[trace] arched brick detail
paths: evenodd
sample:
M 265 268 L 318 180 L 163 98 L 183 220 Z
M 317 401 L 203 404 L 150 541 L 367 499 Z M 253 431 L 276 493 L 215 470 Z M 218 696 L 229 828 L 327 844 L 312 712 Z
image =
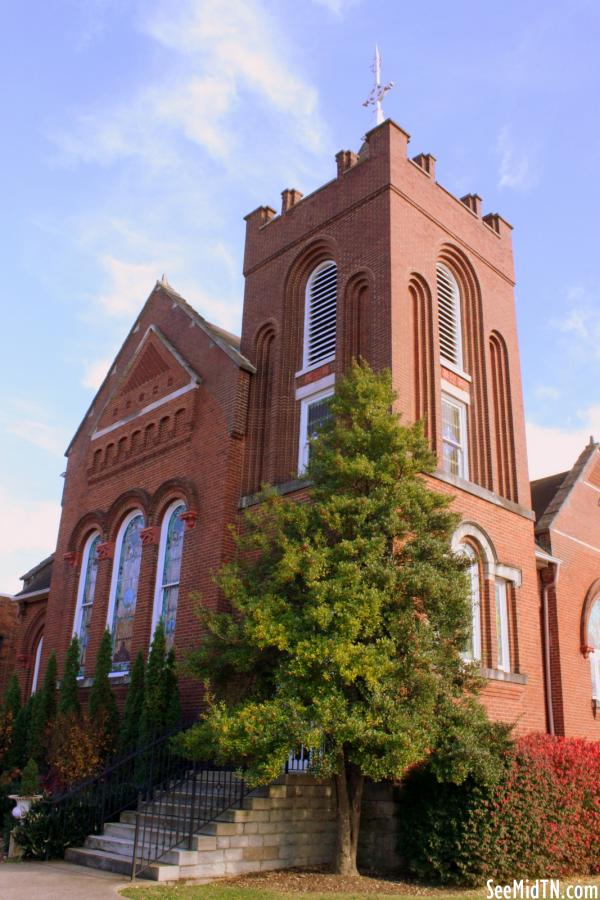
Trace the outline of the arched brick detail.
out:
M 35 656 L 38 643 L 44 633 L 46 614 L 46 603 L 35 612 L 30 622 L 24 630 L 17 650 L 16 661 L 17 669 L 20 675 L 25 702 L 31 693 Z M 38 684 L 42 683 L 44 672 L 40 670 Z
M 598 578 L 591 585 L 587 592 L 582 609 L 580 624 L 580 645 L 581 651 L 585 656 L 585 649 L 588 645 L 588 623 L 592 608 L 595 602 L 600 596 L 600 578 Z
M 472 379 L 471 403 L 469 407 L 469 462 L 470 480 L 493 491 L 493 486 L 489 429 L 485 347 L 481 293 L 479 283 L 472 265 L 462 251 L 448 244 L 442 246 L 438 257 L 452 272 L 458 283 L 461 296 L 461 304 L 463 363 L 465 369 Z
M 284 481 L 297 472 L 297 452 L 299 429 L 299 408 L 295 398 L 294 376 L 302 364 L 305 294 L 308 279 L 313 270 L 322 262 L 331 259 L 338 265 L 338 288 L 337 321 L 340 322 L 341 273 L 339 267 L 339 250 L 335 241 L 325 235 L 312 241 L 301 250 L 290 267 L 284 284 L 283 309 L 280 346 L 279 350 L 281 363 L 275 388 L 275 402 L 278 408 L 282 439 L 278 456 L 277 470 L 272 472 L 273 481 Z M 336 368 L 339 368 L 339 355 L 336 356 Z M 336 354 L 340 344 L 338 331 Z
M 139 489 L 131 489 L 118 497 L 116 501 L 112 504 L 107 514 L 108 530 L 108 540 L 115 541 L 122 520 L 126 514 L 135 508 L 139 508 L 143 512 L 146 523 L 148 523 L 149 513 L 151 506 L 151 500 L 149 495 L 145 490 Z
M 371 363 L 372 352 L 371 347 L 371 324 L 375 279 L 373 274 L 368 268 L 352 274 L 346 283 L 343 293 L 342 314 L 342 322 L 338 332 L 339 336 L 338 345 L 341 352 L 341 361 L 343 369 L 347 369 L 353 359 L 361 359 Z
M 495 656 L 495 634 L 493 626 L 495 618 L 495 599 L 493 595 L 494 586 L 493 581 L 498 560 L 496 549 L 488 533 L 476 523 L 469 521 L 462 521 L 454 534 L 452 540 L 452 549 L 459 553 L 461 545 L 468 545 L 475 553 L 479 567 L 481 650 L 481 662 L 483 666 L 492 667 Z
M 508 353 L 505 341 L 500 332 L 492 331 L 489 342 L 490 351 L 495 439 L 496 449 L 497 489 L 500 495 L 518 503 L 516 462 L 514 448 L 514 429 Z
M 431 447 L 435 452 L 437 444 L 437 415 L 435 363 L 434 349 L 435 345 L 433 330 L 433 306 L 431 293 L 425 279 L 414 273 L 409 282 L 409 290 L 411 305 L 413 348 L 414 406 L 413 413 L 415 419 L 423 421 L 425 429 Z
M 270 438 L 272 415 L 275 344 L 277 333 L 274 321 L 268 321 L 258 328 L 254 338 L 254 355 L 257 371 L 251 383 L 249 402 L 248 450 L 244 492 L 252 493 L 258 490 L 262 483 L 271 481 L 271 445 Z
M 147 525 L 159 525 L 167 508 L 174 500 L 181 499 L 185 501 L 188 510 L 199 511 L 199 504 L 198 493 L 195 486 L 189 479 L 179 478 L 173 478 L 161 485 L 154 494 L 151 500 L 147 518 Z
M 95 510 L 85 514 L 78 522 L 73 529 L 69 538 L 68 547 L 73 551 L 80 552 L 87 539 L 92 531 L 99 531 L 102 537 L 106 537 L 107 523 L 107 517 L 104 511 L 99 510 Z

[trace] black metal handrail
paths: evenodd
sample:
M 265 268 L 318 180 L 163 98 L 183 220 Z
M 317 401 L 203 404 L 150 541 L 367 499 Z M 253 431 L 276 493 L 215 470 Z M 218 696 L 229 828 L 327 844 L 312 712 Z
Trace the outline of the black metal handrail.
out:
M 234 769 L 190 760 L 179 755 L 176 749 L 171 746 L 170 758 L 163 772 L 162 781 L 145 794 L 139 793 L 131 871 L 132 880 L 172 850 L 180 848 L 193 849 L 194 837 L 201 829 L 231 808 L 243 809 L 245 795 L 250 790 L 243 776 Z
M 149 791 L 154 780 L 158 783 L 162 778 L 166 760 L 170 757 L 172 738 L 183 729 L 180 727 L 158 737 L 147 744 L 127 752 L 116 758 L 102 771 L 83 780 L 61 794 L 44 802 L 49 832 L 46 844 L 46 858 L 56 855 L 63 855 L 66 848 L 82 842 L 88 835 L 102 833 L 105 824 L 125 810 L 135 808 L 141 791 Z

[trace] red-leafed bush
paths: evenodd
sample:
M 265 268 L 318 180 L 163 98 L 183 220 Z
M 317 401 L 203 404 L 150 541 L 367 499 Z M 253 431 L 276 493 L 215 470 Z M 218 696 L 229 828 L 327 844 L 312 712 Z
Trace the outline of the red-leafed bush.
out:
M 472 776 L 460 785 L 437 782 L 431 766 L 425 766 L 407 778 L 403 798 L 401 852 L 408 870 L 416 876 L 452 883 L 476 883 L 486 878 L 504 881 L 517 877 L 555 877 L 573 874 L 582 875 L 600 873 L 600 742 L 532 735 L 518 740 L 510 752 L 498 759 L 499 779 L 495 784 L 478 783 Z

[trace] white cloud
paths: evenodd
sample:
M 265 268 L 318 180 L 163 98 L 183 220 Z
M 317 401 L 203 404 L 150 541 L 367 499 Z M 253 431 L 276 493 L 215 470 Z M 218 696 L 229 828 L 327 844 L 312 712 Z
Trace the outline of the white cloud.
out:
M 588 442 L 592 434 L 596 440 L 600 439 L 600 405 L 593 406 L 579 414 L 580 424 L 573 427 L 543 426 L 529 421 L 526 426 L 530 478 L 534 479 L 570 469 Z
M 19 419 L 6 424 L 6 431 L 34 445 L 55 455 L 62 456 L 66 448 L 68 441 L 62 430 L 54 426 L 41 421 L 30 419 Z
M 54 551 L 60 515 L 60 504 L 48 501 L 36 502 L 25 501 L 15 498 L 5 489 L 0 486 L 0 506 L 2 513 L 0 520 L 0 590 L 13 593 L 19 590 L 21 586 L 19 576 Z
M 127 262 L 110 255 L 105 255 L 101 260 L 110 281 L 108 289 L 98 297 L 98 303 L 109 316 L 130 318 L 137 315 L 156 282 L 158 266 L 153 263 L 137 263 Z
M 555 400 L 561 398 L 561 391 L 554 387 L 550 385 L 540 385 L 535 388 L 535 395 L 542 399 Z
M 316 5 L 324 7 L 336 16 L 341 17 L 348 8 L 355 6 L 358 0 L 312 0 Z
M 148 82 L 133 95 L 113 106 L 80 115 L 73 130 L 49 135 L 60 148 L 62 160 L 66 162 L 95 162 L 108 165 L 119 159 L 135 156 L 141 158 L 153 169 L 180 164 L 182 149 L 179 140 L 182 136 L 202 148 L 213 158 L 228 166 L 235 152 L 247 154 L 249 148 L 239 137 L 239 125 L 244 113 L 244 92 L 251 92 L 267 111 L 276 115 L 278 131 L 289 133 L 295 143 L 317 153 L 322 147 L 324 126 L 317 111 L 317 91 L 291 64 L 288 42 L 259 0 L 185 0 L 176 6 L 163 0 L 147 11 L 139 26 L 145 34 L 171 52 L 168 75 L 162 67 L 159 77 Z
M 99 388 L 107 374 L 112 360 L 107 358 L 102 358 L 88 364 L 84 372 L 81 383 L 85 387 L 95 391 Z
M 500 132 L 497 139 L 497 150 L 500 157 L 498 187 L 505 187 L 517 190 L 525 191 L 530 189 L 535 185 L 537 178 L 534 166 L 534 155 L 532 151 L 522 146 L 516 147 L 509 128 L 505 126 Z

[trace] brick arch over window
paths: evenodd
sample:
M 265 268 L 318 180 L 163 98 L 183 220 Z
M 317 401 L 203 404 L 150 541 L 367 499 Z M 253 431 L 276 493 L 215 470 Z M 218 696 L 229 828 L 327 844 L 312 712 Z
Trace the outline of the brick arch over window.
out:
M 498 557 L 493 542 L 485 530 L 476 523 L 469 521 L 464 521 L 457 528 L 452 538 L 451 546 L 455 552 L 460 553 L 467 546 L 477 561 L 477 572 L 479 596 L 479 611 L 473 611 L 472 621 L 474 625 L 479 628 L 479 647 L 474 640 L 474 649 L 479 651 L 478 655 L 483 666 L 492 666 L 492 597 L 490 591 L 490 579 L 494 577 L 498 563 Z
M 39 642 L 44 637 L 46 610 L 45 603 L 43 608 L 36 612 L 23 634 L 18 650 L 17 659 L 22 675 L 22 685 L 25 698 L 31 693 L 34 671 L 35 657 Z M 38 676 L 38 686 L 44 673 Z
M 148 509 L 147 521 L 149 525 L 160 524 L 167 508 L 176 500 L 180 499 L 184 501 L 188 510 L 195 511 L 199 510 L 199 501 L 197 489 L 191 480 L 183 478 L 173 478 L 162 484 L 152 496 Z
M 284 283 L 282 321 L 281 326 L 280 357 L 282 361 L 274 387 L 274 400 L 278 405 L 278 428 L 282 442 L 277 455 L 277 466 L 271 473 L 273 482 L 284 481 L 297 471 L 297 451 L 299 436 L 299 409 L 295 399 L 295 372 L 301 368 L 303 355 L 305 296 L 308 279 L 316 267 L 327 260 L 332 260 L 337 263 L 339 259 L 339 250 L 336 243 L 329 237 L 320 236 L 301 250 L 291 265 Z M 340 282 L 338 267 L 338 290 Z
M 271 430 L 273 395 L 274 359 L 276 335 L 276 327 L 272 321 L 267 321 L 257 330 L 254 341 L 254 358 L 257 371 L 251 382 L 249 404 L 248 454 L 244 493 L 252 493 L 257 491 L 262 483 L 271 481 Z
M 587 655 L 587 649 L 589 645 L 588 625 L 593 606 L 600 597 L 600 577 L 592 583 L 587 592 L 582 609 L 580 624 L 580 646 L 583 654 Z
M 434 451 L 437 445 L 436 386 L 433 323 L 433 308 L 431 292 L 424 278 L 414 272 L 409 282 L 409 292 L 411 300 L 412 330 L 413 343 L 414 405 L 414 419 L 424 421 L 426 434 Z
M 514 432 L 511 387 L 510 380 L 508 353 L 504 339 L 499 332 L 493 331 L 489 337 L 493 399 L 495 441 L 496 445 L 497 487 L 499 494 L 515 502 L 518 502 L 516 462 L 514 447 Z
M 113 502 L 106 516 L 108 524 L 109 540 L 114 541 L 120 528 L 123 518 L 135 508 L 139 508 L 147 522 L 151 503 L 150 495 L 145 491 L 141 489 L 131 489 L 123 494 Z
M 76 524 L 71 533 L 67 546 L 74 552 L 81 552 L 83 546 L 92 531 L 98 531 L 102 536 L 106 535 L 107 529 L 107 516 L 103 511 L 95 510 L 85 514 Z
M 459 286 L 461 301 L 463 364 L 465 370 L 472 378 L 471 403 L 469 407 L 469 462 L 470 480 L 493 491 L 487 396 L 486 360 L 481 293 L 478 281 L 473 268 L 466 256 L 457 248 L 446 244 L 440 250 L 438 261 L 447 266 L 454 276 Z
M 371 332 L 372 306 L 374 295 L 374 275 L 368 270 L 362 270 L 353 274 L 349 279 L 344 290 L 343 299 L 341 339 L 341 355 L 343 368 L 347 369 L 352 359 L 362 359 L 371 363 Z

